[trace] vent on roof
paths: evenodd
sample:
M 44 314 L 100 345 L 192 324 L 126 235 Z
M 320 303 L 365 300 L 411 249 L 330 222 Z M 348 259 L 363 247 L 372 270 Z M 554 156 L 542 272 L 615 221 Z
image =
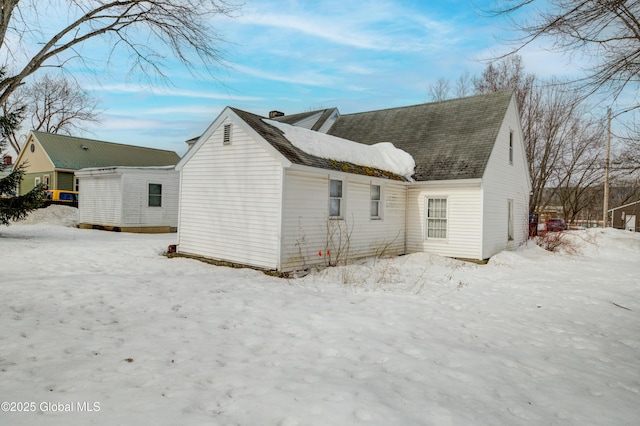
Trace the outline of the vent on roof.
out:
M 280 117 L 285 115 L 284 113 L 279 111 L 274 110 L 269 112 L 269 118 L 272 119 L 276 117 Z
M 88 150 L 89 148 L 88 146 L 84 145 L 83 145 L 80 147 L 84 150 Z
M 226 145 L 230 144 L 231 142 L 231 128 L 232 128 L 231 124 L 225 124 L 224 127 L 223 140 L 223 144 Z

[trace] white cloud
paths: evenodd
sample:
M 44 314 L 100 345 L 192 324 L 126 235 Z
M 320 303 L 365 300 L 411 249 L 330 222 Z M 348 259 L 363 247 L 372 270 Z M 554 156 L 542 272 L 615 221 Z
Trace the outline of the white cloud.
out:
M 190 90 L 178 89 L 152 88 L 141 85 L 114 84 L 108 85 L 95 85 L 88 87 L 84 87 L 88 90 L 96 92 L 143 94 L 151 94 L 155 96 L 189 98 L 212 99 L 219 100 L 242 101 L 258 101 L 263 99 L 255 96 L 240 96 L 227 93 L 226 94 L 214 92 Z
M 406 52 L 415 52 L 427 49 L 441 49 L 443 45 L 450 45 L 456 41 L 452 34 L 452 25 L 446 21 L 439 21 L 413 10 L 408 9 L 395 2 L 363 2 L 345 4 L 341 1 L 340 5 L 324 4 L 321 10 L 306 7 L 304 11 L 297 11 L 293 8 L 286 8 L 286 14 L 280 11 L 276 13 L 270 12 L 275 8 L 272 3 L 267 11 L 259 9 L 247 10 L 237 21 L 242 24 L 276 28 L 288 33 L 293 32 L 299 35 L 306 35 L 340 45 L 375 51 Z
M 248 76 L 255 77 L 267 80 L 283 82 L 293 84 L 299 84 L 313 86 L 328 87 L 332 87 L 336 85 L 336 77 L 330 74 L 317 72 L 313 70 L 309 70 L 302 72 L 296 71 L 289 73 L 268 72 L 261 69 L 240 65 L 236 65 L 234 68 L 239 72 Z

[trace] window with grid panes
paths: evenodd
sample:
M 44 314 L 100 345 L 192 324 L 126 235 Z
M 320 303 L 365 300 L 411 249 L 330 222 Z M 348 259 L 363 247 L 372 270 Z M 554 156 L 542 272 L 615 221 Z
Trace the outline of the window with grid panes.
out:
M 329 216 L 336 218 L 342 217 L 342 201 L 343 195 L 342 180 L 337 180 L 331 179 L 330 182 L 329 207 Z
M 428 238 L 433 238 L 442 239 L 447 238 L 447 198 L 427 198 L 427 212 L 426 216 L 427 220 L 426 229 L 427 229 L 426 236 Z

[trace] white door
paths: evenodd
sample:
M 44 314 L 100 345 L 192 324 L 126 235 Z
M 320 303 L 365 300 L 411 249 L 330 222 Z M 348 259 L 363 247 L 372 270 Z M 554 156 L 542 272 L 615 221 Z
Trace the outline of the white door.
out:
M 626 215 L 625 222 L 625 229 L 631 231 L 635 231 L 636 225 L 636 216 L 634 215 Z

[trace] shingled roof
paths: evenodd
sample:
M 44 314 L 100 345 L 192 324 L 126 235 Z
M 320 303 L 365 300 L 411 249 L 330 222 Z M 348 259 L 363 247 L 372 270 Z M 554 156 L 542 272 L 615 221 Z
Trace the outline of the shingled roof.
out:
M 412 155 L 416 162 L 416 171 L 414 178 L 418 181 L 467 179 L 482 178 L 492 150 L 512 97 L 513 92 L 509 90 L 494 93 L 444 101 L 375 111 L 341 115 L 327 133 L 331 135 L 366 144 L 389 142 Z
M 171 151 L 100 141 L 82 138 L 36 131 L 31 131 L 47 153 L 56 168 L 63 169 L 77 170 L 90 167 L 127 166 L 134 166 L 140 167 L 176 165 L 180 158 L 175 152 Z
M 338 108 L 329 108 L 325 109 L 312 111 L 288 115 L 274 117 L 273 120 L 292 125 L 299 125 L 299 123 L 315 116 L 319 116 L 310 128 L 311 130 L 318 131 L 322 126 L 337 109 Z
M 228 107 L 255 131 L 279 152 L 292 163 L 306 166 L 339 171 L 356 174 L 387 178 L 395 180 L 405 180 L 404 178 L 388 171 L 351 163 L 322 158 L 308 154 L 296 147 L 286 138 L 281 130 L 265 122 L 266 118 L 236 108 Z

